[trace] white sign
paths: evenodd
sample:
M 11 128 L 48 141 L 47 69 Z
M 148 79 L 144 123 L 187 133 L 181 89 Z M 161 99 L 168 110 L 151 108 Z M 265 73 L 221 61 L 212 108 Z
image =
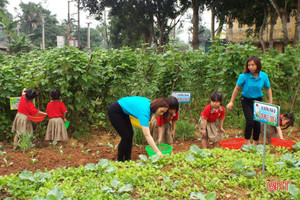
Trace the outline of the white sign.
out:
M 177 98 L 179 103 L 189 103 L 191 100 L 191 93 L 189 92 L 173 92 L 172 91 L 171 96 L 173 96 Z
M 258 101 L 254 101 L 253 109 L 254 115 L 254 120 L 257 121 L 273 126 L 277 127 L 279 126 L 279 122 L 280 108 L 279 106 L 265 103 L 263 102 Z
M 64 47 L 65 45 L 65 37 L 63 36 L 57 36 L 57 47 L 60 48 Z

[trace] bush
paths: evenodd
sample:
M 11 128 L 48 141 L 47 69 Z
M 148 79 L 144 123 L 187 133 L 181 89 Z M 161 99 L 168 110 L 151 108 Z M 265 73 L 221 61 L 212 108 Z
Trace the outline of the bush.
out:
M 176 122 L 176 126 L 175 139 L 183 138 L 183 140 L 193 140 L 195 138 L 196 126 L 195 124 L 189 122 L 189 121 L 184 120 L 182 121 L 178 121 Z
M 136 145 L 144 145 L 146 142 L 146 140 L 141 128 L 133 127 L 134 133 L 133 140 L 133 144 Z
M 21 148 L 20 149 L 23 153 L 28 150 L 35 146 L 32 142 L 33 142 L 34 138 L 35 138 L 34 135 L 27 132 L 25 134 L 21 134 L 17 137 L 19 137 L 19 142 L 18 140 L 17 146 Z

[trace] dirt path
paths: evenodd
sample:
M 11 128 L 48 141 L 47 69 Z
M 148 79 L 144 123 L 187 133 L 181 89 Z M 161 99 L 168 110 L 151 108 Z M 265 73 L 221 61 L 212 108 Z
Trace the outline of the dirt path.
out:
M 26 170 L 35 172 L 38 169 L 42 170 L 47 169 L 49 170 L 64 167 L 77 167 L 81 165 L 85 165 L 88 163 L 96 163 L 101 159 L 117 160 L 117 145 L 121 139 L 117 136 L 108 134 L 105 131 L 92 135 L 92 138 L 88 139 L 78 140 L 72 139 L 60 149 L 58 147 L 48 146 L 41 148 L 34 148 L 24 153 L 19 150 L 11 152 L 11 145 L 7 144 L 2 144 L 3 147 L 2 152 L 7 152 L 1 156 L 0 154 L 0 175 L 8 175 L 12 173 L 15 173 Z M 191 145 L 195 144 L 201 148 L 202 146 L 200 140 L 196 139 L 192 141 L 183 141 L 180 139 L 173 144 L 173 153 L 188 151 Z M 295 141 L 299 141 L 300 137 L 300 133 L 299 129 L 293 127 L 284 132 L 284 136 L 289 135 L 285 138 Z M 132 153 L 132 160 L 138 160 L 140 154 L 147 155 L 145 148 L 146 144 L 142 146 L 133 146 Z M 228 136 L 228 138 L 232 138 L 236 136 L 242 137 L 242 131 L 237 129 L 228 129 L 224 131 Z M 7 165 L 6 165 L 3 158 L 7 159 Z M 262 145 L 263 141 L 261 136 L 260 142 Z M 12 162 L 12 166 L 8 164 Z

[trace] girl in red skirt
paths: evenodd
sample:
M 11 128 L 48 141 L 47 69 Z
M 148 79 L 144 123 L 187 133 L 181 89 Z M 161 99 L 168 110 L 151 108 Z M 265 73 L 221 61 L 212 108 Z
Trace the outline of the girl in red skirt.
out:
M 45 140 L 48 141 L 53 142 L 51 141 L 56 141 L 59 143 L 56 145 L 60 146 L 62 142 L 67 140 L 68 138 L 67 131 L 64 122 L 66 122 L 66 114 L 67 110 L 63 102 L 59 100 L 60 96 L 60 91 L 56 89 L 51 89 L 49 93 L 49 94 L 51 100 L 47 105 L 47 109 L 46 111 L 50 120 L 49 121 L 45 137 Z
M 38 96 L 38 95 L 35 89 L 28 89 L 28 91 L 25 87 L 22 92 L 21 100 L 20 100 L 18 108 L 18 111 L 13 122 L 12 129 L 12 133 L 16 133 L 14 137 L 14 140 L 13 151 L 16 150 L 18 141 L 19 141 L 19 136 L 22 134 L 26 134 L 26 132 L 30 134 L 33 134 L 33 129 L 32 124 L 28 117 L 28 115 L 35 116 L 39 113 L 45 114 L 47 113 L 42 112 L 35 108 L 34 104 L 33 104 L 32 100 Z

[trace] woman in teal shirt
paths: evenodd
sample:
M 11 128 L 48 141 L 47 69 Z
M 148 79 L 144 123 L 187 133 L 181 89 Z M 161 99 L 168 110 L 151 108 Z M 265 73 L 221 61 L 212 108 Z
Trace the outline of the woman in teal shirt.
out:
M 244 71 L 239 77 L 231 98 L 231 100 L 226 107 L 229 112 L 233 108 L 235 99 L 240 89 L 243 88 L 241 101 L 245 118 L 246 118 L 245 137 L 246 141 L 245 144 L 249 146 L 252 133 L 253 129 L 253 143 L 257 146 L 260 132 L 260 122 L 254 121 L 253 118 L 253 101 L 255 100 L 262 101 L 263 92 L 261 91 L 264 86 L 266 89 L 269 101 L 268 103 L 272 104 L 272 92 L 267 74 L 261 71 L 262 67 L 260 60 L 257 56 L 253 56 L 248 58 L 245 66 Z
M 108 115 L 111 123 L 121 137 L 121 140 L 118 147 L 118 161 L 123 161 L 131 159 L 131 155 L 133 134 L 133 129 L 130 120 L 129 115 L 133 116 L 138 119 L 142 128 L 143 133 L 148 143 L 156 153 L 158 155 L 161 157 L 163 156 L 159 149 L 157 147 L 150 133 L 149 124 L 150 118 L 152 113 L 156 116 L 160 116 L 164 114 L 168 110 L 169 106 L 169 101 L 165 98 L 159 98 L 151 102 L 150 100 L 144 97 L 135 96 L 131 97 L 125 97 L 118 100 L 111 104 L 108 109 Z

